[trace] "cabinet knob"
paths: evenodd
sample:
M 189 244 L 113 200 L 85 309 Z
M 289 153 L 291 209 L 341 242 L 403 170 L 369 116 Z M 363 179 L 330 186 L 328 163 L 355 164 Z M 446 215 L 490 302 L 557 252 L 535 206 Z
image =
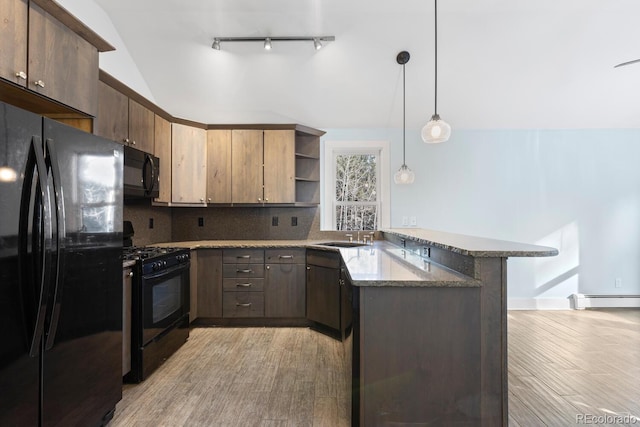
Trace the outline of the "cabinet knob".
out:
M 268 202 L 270 200 L 267 198 L 265 198 L 265 202 Z
M 213 200 L 210 198 L 207 199 L 209 203 L 210 202 Z
M 136 141 L 134 140 L 132 140 L 131 143 L 132 145 L 136 145 Z
M 134 274 L 133 271 L 130 271 L 128 274 L 129 277 L 133 277 Z
M 200 198 L 200 201 L 203 202 L 204 202 L 204 198 Z
M 268 270 L 270 270 L 270 265 L 266 265 L 265 268 Z
M 258 199 L 258 202 L 260 202 L 262 201 L 262 198 L 258 197 L 257 201 Z
M 20 78 L 24 80 L 26 80 L 27 79 L 27 75 L 24 71 L 20 71 L 16 73 L 16 77 Z
M 34 85 L 43 88 L 45 87 L 45 83 L 41 80 L 36 80 L 38 81 L 34 81 Z
M 311 270 L 311 267 L 307 266 L 306 268 L 307 270 Z
M 124 138 L 123 141 L 124 143 L 129 144 L 130 141 L 129 138 Z

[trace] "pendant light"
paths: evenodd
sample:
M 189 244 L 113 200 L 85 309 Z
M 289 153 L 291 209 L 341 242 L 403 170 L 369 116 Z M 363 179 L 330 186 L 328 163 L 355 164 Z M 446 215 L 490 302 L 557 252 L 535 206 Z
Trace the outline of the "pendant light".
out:
M 437 112 L 437 0 L 434 0 L 434 58 L 435 56 L 434 65 L 435 70 L 434 75 L 434 113 L 428 123 L 423 128 L 421 132 L 421 137 L 425 143 L 439 143 L 447 141 L 450 137 L 451 133 L 451 128 L 449 124 L 442 120 Z
M 405 145 L 406 123 L 406 116 L 405 109 L 406 111 L 405 68 L 405 64 L 410 60 L 410 55 L 408 51 L 403 51 L 398 54 L 396 59 L 398 63 L 402 65 L 403 79 L 403 163 L 399 170 L 394 175 L 394 182 L 397 184 L 412 184 L 415 179 L 415 175 L 413 171 L 407 167 L 405 159 Z

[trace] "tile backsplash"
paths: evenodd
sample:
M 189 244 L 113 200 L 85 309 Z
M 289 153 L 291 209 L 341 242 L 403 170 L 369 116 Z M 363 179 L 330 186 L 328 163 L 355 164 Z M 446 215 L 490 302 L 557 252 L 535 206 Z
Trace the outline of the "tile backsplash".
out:
M 206 208 L 177 208 L 173 210 L 172 237 L 174 241 L 207 240 L 248 240 L 298 240 L 312 238 L 319 230 L 319 218 L 317 218 L 317 208 L 235 207 L 210 207 Z
M 152 206 L 149 200 L 127 201 L 124 206 L 124 219 L 132 222 L 135 233 L 133 240 L 134 245 L 141 246 L 162 242 L 204 240 L 293 240 L 341 238 L 344 233 L 320 231 L 319 209 L 315 207 L 302 208 L 284 207 L 212 207 L 202 208 L 160 207 Z M 154 222 L 151 229 L 150 222 Z

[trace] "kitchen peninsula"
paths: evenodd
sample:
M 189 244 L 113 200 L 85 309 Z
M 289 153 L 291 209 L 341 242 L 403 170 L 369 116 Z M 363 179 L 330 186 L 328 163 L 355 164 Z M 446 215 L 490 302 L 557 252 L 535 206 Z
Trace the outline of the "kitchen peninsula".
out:
M 392 229 L 381 232 L 382 238 L 369 245 L 352 246 L 345 242 L 345 247 L 327 246 L 325 241 L 292 240 L 282 241 L 254 241 L 250 240 L 171 242 L 172 247 L 180 245 L 196 250 L 290 248 L 302 248 L 341 253 L 343 272 L 341 286 L 351 304 L 353 321 L 345 336 L 345 356 L 351 360 L 352 418 L 353 425 L 385 425 L 389 424 L 498 426 L 508 424 L 506 291 L 507 287 L 507 258 L 553 256 L 559 253 L 554 248 L 419 229 Z

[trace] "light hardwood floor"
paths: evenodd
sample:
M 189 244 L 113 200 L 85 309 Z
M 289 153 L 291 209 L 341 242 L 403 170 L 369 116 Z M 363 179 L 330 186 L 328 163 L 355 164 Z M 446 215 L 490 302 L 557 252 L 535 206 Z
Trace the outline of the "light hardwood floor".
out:
M 194 328 L 186 344 L 142 384 L 125 386 L 122 401 L 117 405 L 116 414 L 109 426 L 349 426 L 349 403 L 346 393 L 341 343 L 306 328 Z M 509 426 L 564 426 L 577 424 L 579 417 L 634 414 L 640 423 L 640 310 L 588 310 L 584 311 L 512 311 L 508 315 L 509 363 Z

